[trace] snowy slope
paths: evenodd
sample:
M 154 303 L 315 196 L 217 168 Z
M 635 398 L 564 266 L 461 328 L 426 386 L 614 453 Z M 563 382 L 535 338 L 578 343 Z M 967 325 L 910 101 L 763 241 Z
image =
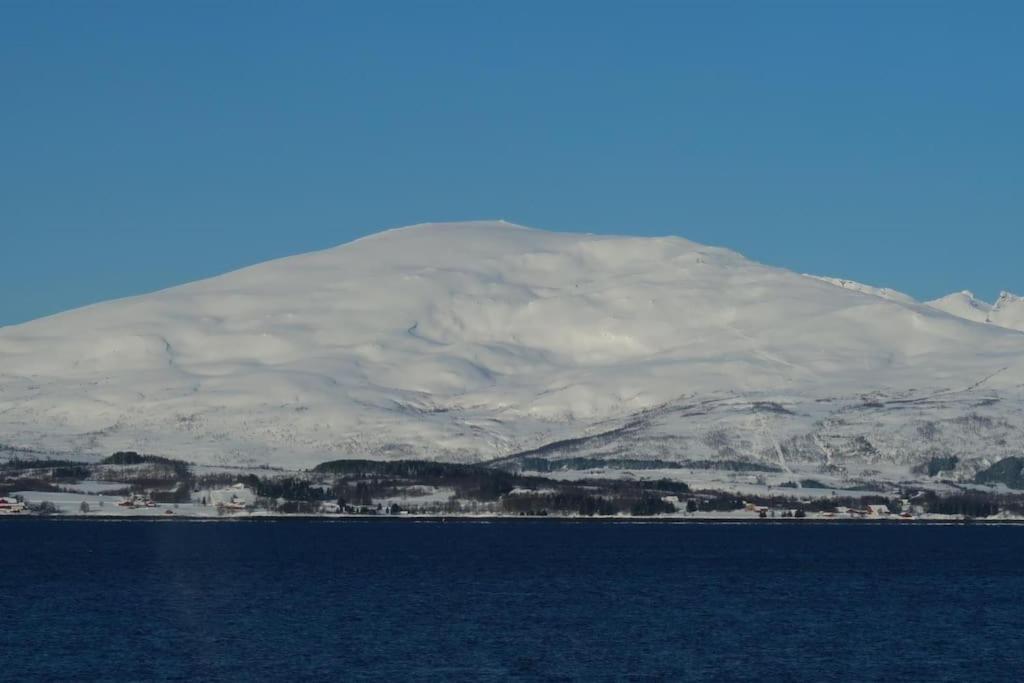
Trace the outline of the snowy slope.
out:
M 1015 330 L 1024 331 L 1024 298 L 1004 291 L 992 307 L 987 319 L 990 323 Z
M 811 275 L 806 276 L 811 277 L 843 288 L 903 303 L 912 304 L 917 302 L 910 296 L 896 290 L 868 285 L 848 279 Z
M 927 306 L 970 321 L 990 324 L 1019 331 L 1024 331 L 1024 298 L 1004 291 L 995 304 L 989 304 L 975 297 L 972 292 L 964 290 L 925 303 Z M 917 304 L 916 300 L 900 291 L 865 284 L 851 280 L 824 276 L 806 275 L 808 277 L 820 280 L 845 289 L 906 304 Z
M 631 238 L 543 232 L 498 222 L 420 225 L 381 233 L 337 248 L 274 261 L 153 294 L 99 304 L 0 330 L 0 445 L 100 454 L 127 447 L 204 462 L 306 465 L 337 457 L 424 457 L 479 461 L 544 447 L 558 441 L 612 433 L 616 451 L 678 459 L 701 456 L 752 459 L 877 458 L 911 462 L 943 447 L 913 437 L 919 424 L 983 413 L 997 426 L 963 438 L 950 427 L 949 443 L 984 456 L 1018 447 L 1024 365 L 1024 336 L 992 325 L 978 325 L 899 297 L 881 297 L 756 263 L 736 253 L 675 238 Z M 877 446 L 867 456 L 856 437 L 866 435 Z
M 995 304 L 989 304 L 974 297 L 972 293 L 968 291 L 958 292 L 927 303 L 931 307 L 971 321 L 986 323 L 1018 331 L 1024 331 L 1024 298 L 1007 292 L 1003 291 Z
M 928 305 L 956 316 L 976 322 L 987 322 L 993 306 L 976 298 L 972 292 L 965 290 L 928 302 Z

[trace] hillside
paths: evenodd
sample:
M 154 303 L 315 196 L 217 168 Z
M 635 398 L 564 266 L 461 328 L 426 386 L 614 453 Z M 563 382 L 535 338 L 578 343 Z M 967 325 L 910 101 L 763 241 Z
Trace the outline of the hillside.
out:
M 1022 452 L 1024 335 L 995 325 L 981 325 L 884 289 L 881 295 L 753 262 L 734 252 L 677 238 L 640 238 L 551 233 L 495 221 L 423 225 L 384 232 L 332 249 L 286 258 L 144 296 L 111 301 L 0 330 L 0 442 L 10 447 L 95 455 L 130 449 L 201 462 L 305 466 L 341 457 L 414 457 L 476 462 L 534 451 L 546 458 L 578 456 L 766 462 L 785 471 L 796 464 L 831 472 L 911 466 L 941 453 L 957 453 L 969 464 Z
M 970 291 L 963 291 L 946 296 L 928 303 L 929 306 L 968 320 L 994 325 L 1018 331 L 1024 331 L 1024 298 L 1005 291 L 1001 293 L 995 304 L 989 304 L 976 298 Z

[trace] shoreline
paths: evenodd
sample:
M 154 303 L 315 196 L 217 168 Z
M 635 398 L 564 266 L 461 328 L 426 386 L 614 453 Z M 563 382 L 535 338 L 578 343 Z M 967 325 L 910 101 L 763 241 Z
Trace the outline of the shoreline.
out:
M 226 522 L 315 522 L 338 523 L 366 522 L 387 523 L 488 523 L 499 522 L 532 523 L 639 524 L 660 524 L 761 525 L 766 526 L 789 525 L 840 525 L 907 526 L 948 525 L 965 526 L 1024 526 L 1024 518 L 990 519 L 958 518 L 940 519 L 931 518 L 907 519 L 798 518 L 783 518 L 767 519 L 757 518 L 648 516 L 620 517 L 553 516 L 457 515 L 448 516 L 438 515 L 341 515 L 337 516 L 296 514 L 228 516 L 113 515 L 87 515 L 77 514 L 49 515 L 20 514 L 0 516 L 0 520 L 41 520 L 59 522 L 99 521 L 104 522 Z

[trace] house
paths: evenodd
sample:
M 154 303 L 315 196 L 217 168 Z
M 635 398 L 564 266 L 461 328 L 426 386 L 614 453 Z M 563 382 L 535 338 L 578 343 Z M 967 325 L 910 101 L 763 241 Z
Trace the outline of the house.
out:
M 20 514 L 26 512 L 26 507 L 24 503 L 14 498 L 0 497 L 0 514 Z
M 228 510 L 238 511 L 247 509 L 254 506 L 256 502 L 256 494 L 254 490 L 241 483 L 237 483 L 232 486 L 227 488 L 211 490 L 208 498 L 211 505 Z
M 338 503 L 332 502 L 323 502 L 320 507 L 320 512 L 330 514 L 337 514 L 341 512 L 341 507 Z
M 889 517 L 889 509 L 887 505 L 879 504 L 869 504 L 867 507 L 867 515 L 871 517 Z
M 117 503 L 117 506 L 133 509 L 136 508 L 152 508 L 156 507 L 156 503 L 139 494 L 131 494 L 131 495 Z

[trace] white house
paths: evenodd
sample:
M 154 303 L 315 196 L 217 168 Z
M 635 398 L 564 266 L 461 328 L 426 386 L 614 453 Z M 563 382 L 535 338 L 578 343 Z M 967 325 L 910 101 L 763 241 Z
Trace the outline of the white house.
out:
M 215 506 L 221 506 L 231 509 L 244 509 L 254 506 L 256 502 L 256 494 L 254 490 L 241 483 L 237 483 L 232 486 L 227 488 L 211 490 L 209 494 L 209 504 Z
M 25 513 L 26 507 L 24 503 L 13 498 L 0 497 L 0 514 L 16 514 Z

